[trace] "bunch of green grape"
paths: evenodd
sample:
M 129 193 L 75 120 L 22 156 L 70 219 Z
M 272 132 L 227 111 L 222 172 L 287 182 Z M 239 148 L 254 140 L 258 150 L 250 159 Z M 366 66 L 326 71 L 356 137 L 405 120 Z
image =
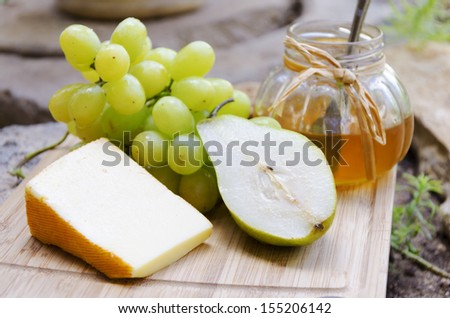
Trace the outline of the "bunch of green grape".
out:
M 205 77 L 215 63 L 214 49 L 204 41 L 191 42 L 177 52 L 165 47 L 152 48 L 152 42 L 143 23 L 136 18 L 127 18 L 118 24 L 109 40 L 102 42 L 93 30 L 83 25 L 71 25 L 60 34 L 60 45 L 68 63 L 82 74 L 87 82 L 68 85 L 57 91 L 49 100 L 49 110 L 56 121 L 67 123 L 69 132 L 86 142 L 105 137 L 117 144 L 135 160 L 171 190 L 185 199 L 203 213 L 213 208 L 219 197 L 214 169 L 206 165 L 208 157 L 196 132 L 196 124 L 207 117 L 216 106 L 231 97 L 232 101 L 217 114 L 232 114 L 247 118 L 250 114 L 251 104 L 248 95 L 234 88 L 228 80 Z

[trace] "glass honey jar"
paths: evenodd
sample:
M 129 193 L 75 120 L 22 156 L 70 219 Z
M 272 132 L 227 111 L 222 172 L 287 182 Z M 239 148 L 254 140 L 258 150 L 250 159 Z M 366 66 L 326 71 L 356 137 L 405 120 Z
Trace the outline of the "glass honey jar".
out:
M 288 30 L 285 44 L 284 65 L 271 72 L 259 89 L 255 102 L 255 116 L 272 116 L 278 120 L 283 128 L 299 132 L 309 138 L 323 150 L 334 175 L 336 185 L 350 185 L 374 180 L 394 167 L 406 154 L 410 146 L 413 132 L 413 116 L 407 92 L 394 71 L 385 61 L 383 50 L 383 33 L 378 27 L 364 24 L 358 42 L 348 42 L 351 24 L 332 21 L 315 21 L 292 25 Z

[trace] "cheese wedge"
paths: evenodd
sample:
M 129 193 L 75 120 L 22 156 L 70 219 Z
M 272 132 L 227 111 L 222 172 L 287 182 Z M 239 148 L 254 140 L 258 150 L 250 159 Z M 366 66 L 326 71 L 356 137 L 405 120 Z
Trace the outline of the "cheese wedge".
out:
M 111 278 L 145 277 L 163 268 L 179 259 L 208 238 L 212 230 L 212 225 L 203 215 L 181 198 L 174 194 L 119 149 L 105 139 L 99 139 L 69 153 L 50 165 L 27 183 L 26 190 L 26 208 L 28 222 L 31 234 L 43 243 L 55 245 L 72 254 L 81 258 Z

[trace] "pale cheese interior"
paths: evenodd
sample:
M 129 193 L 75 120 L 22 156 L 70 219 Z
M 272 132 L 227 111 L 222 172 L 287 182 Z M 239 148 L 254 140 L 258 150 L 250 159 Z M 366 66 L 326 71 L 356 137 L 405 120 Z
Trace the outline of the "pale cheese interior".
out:
M 94 245 L 110 253 L 130 266 L 130 277 L 142 277 L 147 276 L 177 260 L 209 237 L 212 227 L 211 223 L 199 212 L 182 199 L 174 194 L 116 147 L 104 139 L 100 139 L 68 154 L 45 169 L 27 184 L 27 195 L 44 203 L 64 221 Z M 54 242 L 46 242 L 65 249 L 64 243 Z M 33 204 L 27 204 L 27 210 L 33 210 Z M 33 214 L 27 211 L 28 219 L 33 218 Z M 112 278 L 116 275 L 109 273 L 104 273 Z M 77 255 L 83 259 L 85 255 Z M 110 164 L 116 160 L 116 165 Z

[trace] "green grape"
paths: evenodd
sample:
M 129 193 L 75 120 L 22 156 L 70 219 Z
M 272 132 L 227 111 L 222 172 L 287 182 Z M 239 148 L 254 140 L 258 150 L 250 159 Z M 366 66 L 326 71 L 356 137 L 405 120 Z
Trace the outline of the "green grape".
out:
M 74 136 L 78 135 L 77 134 L 77 132 L 76 123 L 72 120 L 66 123 L 66 124 L 68 132 Z
M 142 85 L 144 89 L 146 98 L 149 99 L 153 97 L 165 89 L 169 84 L 171 79 L 169 73 L 162 64 L 154 61 L 147 61 L 147 60 L 139 63 L 134 66 L 130 69 L 130 73 L 137 78 Z
M 202 120 L 207 118 L 210 114 L 210 112 L 206 110 L 200 110 L 202 111 L 197 111 L 192 113 L 194 118 L 195 124 L 199 123 Z
M 157 62 L 161 64 L 171 73 L 174 60 L 177 54 L 177 52 L 171 49 L 163 47 L 159 47 L 148 51 L 150 52 L 146 55 L 145 60 L 149 60 Z
M 175 81 L 189 76 L 205 76 L 212 68 L 215 61 L 215 54 L 213 48 L 207 43 L 203 41 L 196 41 L 188 44 L 180 50 L 174 60 L 173 66 L 171 70 L 172 77 Z
M 233 115 L 245 118 L 249 117 L 251 113 L 251 101 L 249 97 L 244 92 L 235 89 L 233 95 L 234 101 L 227 104 L 219 110 L 218 115 L 230 114 Z
M 192 174 L 182 176 L 179 185 L 179 195 L 198 210 L 200 213 L 205 213 L 214 208 L 219 198 L 219 193 L 215 174 L 208 168 L 203 167 Z
M 224 101 L 234 96 L 233 95 L 234 90 L 232 84 L 228 81 L 223 79 L 217 78 L 208 78 L 207 80 L 211 83 L 214 89 L 214 96 L 209 105 L 208 110 L 211 111 L 217 106 Z
M 153 107 L 148 107 L 147 110 L 147 115 L 143 125 L 143 131 L 153 130 L 154 131 L 158 131 L 158 129 L 154 121 L 152 113 L 153 113 Z
M 82 71 L 81 73 L 83 77 L 83 78 L 92 83 L 96 83 L 100 80 L 100 76 L 98 75 L 97 71 L 93 69 L 90 69 L 86 71 Z
M 193 132 L 195 124 L 193 116 L 186 105 L 176 97 L 170 96 L 166 96 L 159 99 L 154 105 L 152 115 L 158 130 L 169 136 L 173 136 L 176 134 L 187 134 Z
M 275 119 L 271 117 L 266 116 L 263 116 L 259 117 L 254 117 L 249 120 L 256 124 L 262 126 L 269 127 L 273 128 L 280 129 L 282 128 L 279 122 Z
M 159 181 L 163 184 L 170 190 L 174 193 L 178 195 L 178 190 L 181 177 L 181 175 L 175 172 L 168 166 L 165 166 L 161 167 L 148 167 L 147 170 L 148 171 Z
M 105 44 L 107 45 L 102 45 L 96 56 L 95 63 L 95 68 L 100 77 L 104 81 L 116 81 L 123 77 L 128 71 L 130 64 L 130 58 L 127 52 L 124 47 L 118 44 Z
M 138 80 L 134 76 L 127 74 L 118 80 L 113 82 L 109 82 L 103 86 L 106 92 L 107 99 L 111 106 L 113 108 L 119 113 L 125 115 L 131 115 L 136 113 L 143 109 L 146 100 L 145 96 L 145 92 L 142 86 Z
M 97 139 L 104 136 L 104 134 L 101 123 L 101 117 L 99 117 L 95 122 L 88 126 L 83 128 L 77 127 L 76 126 L 76 131 L 75 135 L 79 137 L 81 139 L 86 142 L 89 142 Z
M 138 56 L 137 56 L 133 62 L 133 66 L 134 65 L 143 61 L 147 58 L 146 57 L 152 49 L 152 42 L 150 38 L 150 37 L 147 36 L 145 40 L 144 46 L 142 47 L 141 51 Z
M 203 163 L 203 146 L 199 138 L 195 134 L 191 133 L 191 134 L 178 135 L 174 137 L 168 148 L 168 162 L 171 169 L 180 174 L 185 175 L 191 174 L 198 170 L 202 167 Z
M 169 142 L 168 137 L 159 132 L 155 131 L 143 131 L 136 136 L 133 140 L 131 147 L 131 154 L 133 159 L 140 165 L 144 167 L 153 166 L 158 166 L 167 165 L 167 158 L 168 146 Z
M 187 77 L 177 81 L 174 81 L 171 87 L 171 95 L 176 97 L 180 99 L 188 108 L 194 111 L 204 110 L 207 109 L 214 96 L 214 89 L 212 84 L 207 80 L 201 77 L 191 76 L 192 77 Z
M 79 88 L 83 86 L 83 84 L 70 84 L 63 87 L 53 94 L 49 101 L 48 107 L 50 112 L 52 116 L 56 121 L 63 122 L 67 123 L 72 120 L 69 113 L 68 106 L 69 102 L 73 95 Z
M 93 30 L 83 25 L 75 24 L 67 27 L 61 34 L 59 39 L 61 48 L 69 64 L 78 70 L 83 71 L 89 70 L 90 66 L 94 63 L 95 57 L 101 45 L 99 38 Z
M 77 127 L 84 128 L 94 123 L 103 111 L 106 103 L 106 98 L 105 93 L 103 89 L 97 85 L 93 84 L 86 84 L 76 90 L 73 95 L 69 102 L 68 108 L 70 116 L 76 123 Z
M 147 30 L 145 26 L 142 22 L 135 18 L 130 17 L 126 19 L 119 23 L 113 32 L 110 39 L 111 43 L 120 44 L 125 48 L 128 53 L 130 57 L 130 61 L 133 62 L 138 58 L 146 44 Z
M 204 146 L 203 148 L 203 160 L 202 158 L 204 165 L 204 167 L 212 168 L 214 165 L 211 160 L 208 153 L 207 152 Z
M 154 121 L 152 114 L 149 114 L 146 118 L 144 122 L 143 129 L 143 131 L 153 130 L 154 131 L 158 131 L 158 129 Z
M 192 114 L 194 119 L 195 125 L 195 132 L 198 136 L 197 125 L 201 120 L 202 120 L 206 119 L 210 114 L 210 112 L 206 110 L 204 110 L 200 111 L 192 112 Z
M 131 144 L 132 140 L 138 133 L 142 131 L 143 124 L 147 116 L 147 109 L 143 108 L 138 112 L 134 114 L 130 115 L 123 115 L 117 112 L 111 107 L 107 107 L 101 117 L 101 122 L 102 128 L 106 137 L 113 141 L 122 145 L 127 146 Z

